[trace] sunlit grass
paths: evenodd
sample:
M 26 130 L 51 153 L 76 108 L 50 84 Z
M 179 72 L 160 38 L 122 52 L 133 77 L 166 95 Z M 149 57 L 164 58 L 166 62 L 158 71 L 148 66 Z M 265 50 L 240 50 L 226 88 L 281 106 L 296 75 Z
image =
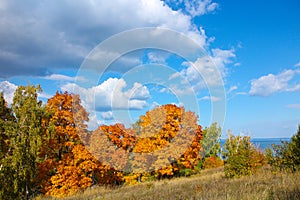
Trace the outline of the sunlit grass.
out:
M 272 173 L 271 170 L 265 167 L 252 176 L 247 176 L 236 179 L 228 179 L 224 177 L 223 168 L 212 169 L 208 170 L 203 170 L 200 174 L 189 177 L 176 178 L 169 180 L 155 181 L 147 182 L 131 186 L 125 186 L 114 188 L 96 187 L 90 188 L 71 197 L 65 199 L 103 199 L 108 200 L 131 199 L 141 200 L 146 199 L 218 199 L 233 199 L 243 200 L 245 199 L 254 200 L 293 199 L 300 199 L 300 173 Z M 50 198 L 41 198 L 44 199 L 52 199 Z

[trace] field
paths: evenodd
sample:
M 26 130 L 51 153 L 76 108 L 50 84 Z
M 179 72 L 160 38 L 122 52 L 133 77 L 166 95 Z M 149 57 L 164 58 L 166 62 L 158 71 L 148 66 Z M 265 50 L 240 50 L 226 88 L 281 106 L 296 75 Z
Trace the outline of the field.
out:
M 108 200 L 131 199 L 141 200 L 164 199 L 208 199 L 247 200 L 262 200 L 291 199 L 300 199 L 300 173 L 272 173 L 269 168 L 265 167 L 253 176 L 247 176 L 236 179 L 228 179 L 224 177 L 223 168 L 204 170 L 199 174 L 189 177 L 176 178 L 171 180 L 167 180 L 147 182 L 132 186 L 124 186 L 117 188 L 93 187 L 66 199 L 70 200 L 93 199 Z M 49 200 L 55 198 L 36 198 L 38 199 Z

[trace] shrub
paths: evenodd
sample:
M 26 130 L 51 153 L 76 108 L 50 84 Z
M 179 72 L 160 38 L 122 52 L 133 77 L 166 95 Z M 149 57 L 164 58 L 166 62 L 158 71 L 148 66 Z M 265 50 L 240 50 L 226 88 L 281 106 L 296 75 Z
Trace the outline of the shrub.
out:
M 187 177 L 192 175 L 196 173 L 191 169 L 187 168 L 184 169 L 180 170 L 179 173 L 180 176 L 184 176 Z
M 215 156 L 211 156 L 206 158 L 205 159 L 203 163 L 204 170 L 205 169 L 216 168 L 224 165 L 223 159 L 222 161 L 220 158 L 219 158 Z
M 290 142 L 286 142 L 282 141 L 280 145 L 277 145 L 273 144 L 271 148 L 266 149 L 266 157 L 268 161 L 268 163 L 272 166 L 273 170 L 278 171 L 276 170 L 285 171 L 290 171 L 294 172 L 300 168 L 300 123 L 298 127 L 298 132 L 293 136 L 292 137 Z
M 226 177 L 230 178 L 235 177 L 239 177 L 245 175 L 251 175 L 255 173 L 257 169 L 265 163 L 265 158 L 264 154 L 251 143 L 249 136 L 236 136 L 229 134 L 227 139 L 224 145 L 223 157 L 225 161 L 224 171 Z

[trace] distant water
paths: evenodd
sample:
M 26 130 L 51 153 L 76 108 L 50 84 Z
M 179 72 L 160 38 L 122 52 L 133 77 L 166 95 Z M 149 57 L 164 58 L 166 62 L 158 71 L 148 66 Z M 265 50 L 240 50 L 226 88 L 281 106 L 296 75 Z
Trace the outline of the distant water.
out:
M 267 148 L 267 147 L 271 147 L 272 144 L 277 144 L 275 145 L 281 144 L 281 141 L 290 141 L 290 138 L 252 138 L 251 141 L 252 142 L 254 143 L 256 147 L 258 147 L 263 150 Z M 221 138 L 220 143 L 222 147 L 226 140 L 226 139 L 222 139 Z

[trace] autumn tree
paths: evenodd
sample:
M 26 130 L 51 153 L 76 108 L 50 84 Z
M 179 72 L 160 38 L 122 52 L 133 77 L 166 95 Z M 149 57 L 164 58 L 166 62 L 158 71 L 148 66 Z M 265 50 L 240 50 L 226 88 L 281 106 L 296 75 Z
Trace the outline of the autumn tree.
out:
M 191 112 L 186 112 L 183 107 L 178 107 L 175 105 L 167 104 L 146 112 L 146 114 L 140 117 L 132 128 L 125 128 L 123 124 L 108 125 L 101 126 L 95 131 L 93 131 L 88 148 L 98 159 L 119 170 L 123 171 L 124 179 L 126 183 L 134 183 L 148 179 L 154 175 L 158 178 L 165 177 L 171 177 L 177 174 L 179 170 L 179 166 L 193 170 L 200 157 L 201 146 L 200 141 L 202 137 L 202 133 L 201 126 L 197 125 L 197 118 L 195 114 Z
M 124 125 L 120 124 L 116 124 L 114 125 L 104 125 L 100 126 L 94 131 L 92 131 L 87 148 L 93 155 L 101 164 L 100 166 L 102 169 L 98 177 L 99 177 L 98 184 L 121 184 L 123 176 L 123 172 L 127 172 L 130 171 L 129 154 L 132 150 L 135 143 L 135 137 L 131 129 L 126 129 Z
M 45 122 L 48 129 L 46 133 L 45 140 L 42 150 L 42 156 L 44 160 L 39 166 L 40 170 L 37 179 L 41 187 L 43 193 L 47 195 L 60 197 L 73 194 L 79 190 L 83 189 L 97 183 L 101 182 L 101 177 L 105 171 L 106 173 L 109 167 L 104 166 L 88 151 L 84 145 L 88 143 L 88 139 L 90 136 L 88 134 L 86 122 L 88 121 L 88 114 L 84 108 L 82 107 L 79 95 L 57 92 L 55 96 L 49 99 L 46 108 L 47 113 L 49 113 L 49 120 Z
M 5 158 L 3 159 L 1 172 L 5 174 L 6 180 L 6 190 L 10 190 L 10 195 L 4 198 L 11 198 L 28 199 L 36 190 L 34 179 L 37 172 L 37 165 L 39 162 L 39 152 L 42 140 L 42 128 L 41 123 L 44 113 L 44 109 L 41 102 L 38 99 L 38 92 L 42 92 L 39 84 L 37 87 L 28 85 L 30 86 L 20 86 L 16 89 L 13 100 L 12 107 L 13 115 L 15 119 L 12 121 L 5 117 L 4 120 L 6 125 L 2 128 L 2 132 L 4 129 L 7 142 L 6 143 L 8 149 Z M 3 100 L 1 100 L 1 104 L 3 104 Z M 4 106 L 4 110 L 8 110 Z M 3 112 L 3 105 L 2 110 Z
M 162 106 L 152 109 L 154 110 L 147 111 L 145 115 L 141 116 L 137 123 L 135 124 L 134 129 L 138 131 L 139 134 L 137 138 L 136 144 L 133 149 L 134 154 L 131 163 L 131 167 L 134 174 L 130 175 L 134 178 L 138 172 L 139 176 L 136 177 L 141 181 L 146 172 L 155 172 L 155 176 L 159 178 L 163 176 L 174 176 L 174 168 L 172 164 L 176 159 L 173 157 L 180 157 L 180 155 L 174 156 L 176 150 L 173 148 L 177 145 L 172 145 L 172 143 L 181 128 L 180 126 L 184 113 L 184 109 L 178 107 L 174 105 L 169 104 Z M 185 152 L 181 152 L 182 154 Z M 176 146 L 179 147 L 180 145 Z
M 42 148 L 42 157 L 44 160 L 39 166 L 40 170 L 37 179 L 38 180 L 43 192 L 49 195 L 56 195 L 60 194 L 65 195 L 68 191 L 69 188 L 67 182 L 68 178 L 65 174 L 71 173 L 67 167 L 68 165 L 72 165 L 73 153 L 73 149 L 76 144 L 80 144 L 79 129 L 85 125 L 79 123 L 77 128 L 74 117 L 78 110 L 84 119 L 88 119 L 86 111 L 80 111 L 85 109 L 81 105 L 75 103 L 80 103 L 78 96 L 66 93 L 62 94 L 57 92 L 55 96 L 49 99 L 46 106 L 46 110 L 49 115 L 48 121 L 44 122 L 48 128 Z M 67 185 L 67 189 L 63 189 L 63 185 Z M 57 177 L 61 178 L 60 183 Z M 77 171 L 73 170 L 75 174 Z
M 199 125 L 198 125 L 196 130 L 193 131 L 195 131 L 195 135 L 190 146 L 188 148 L 178 161 L 179 166 L 180 174 L 185 175 L 189 175 L 198 171 L 198 170 L 196 167 L 198 163 L 202 158 L 201 154 L 202 150 L 202 146 L 200 142 L 202 139 L 202 127 Z

